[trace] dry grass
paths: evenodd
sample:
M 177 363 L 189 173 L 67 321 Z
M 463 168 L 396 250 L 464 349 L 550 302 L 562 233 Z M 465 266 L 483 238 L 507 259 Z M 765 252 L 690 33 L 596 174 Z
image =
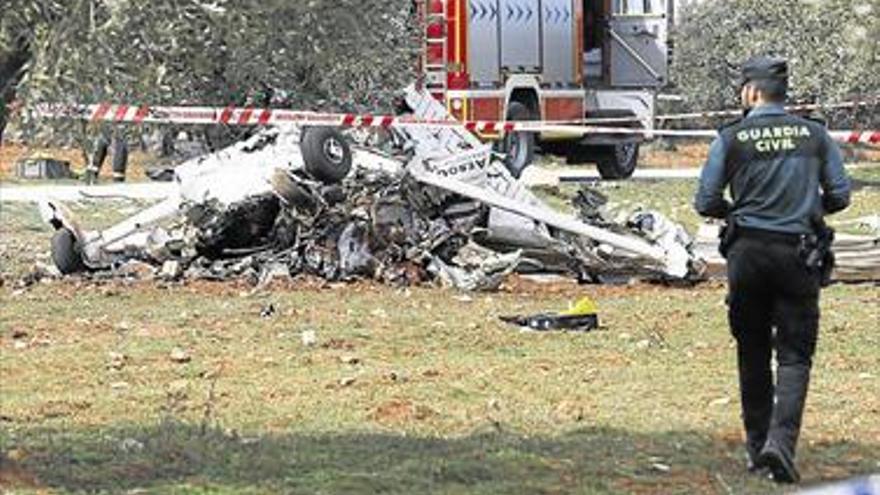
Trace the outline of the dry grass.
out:
M 773 492 L 773 485 L 747 476 L 742 470 L 731 341 L 724 327 L 723 289 L 715 284 L 688 290 L 649 286 L 579 288 L 569 284 L 547 287 L 520 283 L 500 294 L 463 297 L 456 293 L 431 289 L 400 291 L 368 285 L 318 287 L 304 282 L 252 295 L 243 287 L 199 284 L 175 287 L 76 284 L 65 282 L 2 296 L 2 446 L 4 452 L 21 451 L 17 464 L 41 484 L 63 491 L 149 489 L 235 492 L 246 486 L 258 491 L 328 492 L 451 492 L 725 493 L 724 483 L 738 493 Z M 875 287 L 835 287 L 824 300 L 824 337 L 807 415 L 802 464 L 807 483 L 876 471 L 880 432 L 880 406 L 874 362 L 880 290 Z M 522 334 L 497 322 L 498 315 L 556 308 L 585 293 L 600 301 L 604 329 L 585 335 Z M 308 348 L 300 339 L 303 331 L 316 331 L 318 344 Z M 175 347 L 185 350 L 191 360 L 177 363 L 171 356 Z M 258 316 L 269 303 L 278 311 L 269 319 Z
M 367 284 L 331 285 L 303 279 L 259 292 L 238 284 L 95 283 L 69 279 L 17 290 L 14 281 L 35 261 L 46 261 L 48 234 L 30 207 L 3 204 L 0 209 L 3 284 L 0 300 L 0 490 L 28 492 L 253 493 L 779 493 L 772 483 L 746 475 L 743 469 L 732 341 L 726 329 L 723 285 L 712 283 L 689 289 L 656 286 L 582 287 L 566 283 L 540 285 L 513 278 L 499 294 L 466 295 L 433 288 L 399 290 Z M 880 401 L 877 362 L 880 286 L 835 286 L 823 296 L 823 331 L 806 418 L 800 461 L 806 485 L 880 471 Z M 599 302 L 603 328 L 590 334 L 525 334 L 499 323 L 498 315 L 558 309 L 584 294 Z M 614 200 L 653 203 L 672 214 L 671 207 L 685 208 L 693 188 L 686 183 L 624 186 L 608 190 Z M 119 204 L 82 204 L 78 210 L 90 225 L 108 224 L 124 214 Z M 877 169 L 858 172 L 864 187 L 855 209 L 877 212 Z M 318 343 L 304 346 L 302 333 L 315 331 Z M 259 314 L 271 304 L 276 312 L 267 319 Z
M 86 166 L 86 161 L 80 149 L 76 148 L 58 148 L 30 147 L 18 144 L 4 143 L 0 148 L 0 180 L 7 184 L 19 183 L 23 184 L 29 182 L 16 178 L 16 164 L 22 159 L 51 158 L 69 162 L 74 173 L 78 175 L 84 174 Z M 156 161 L 156 158 L 139 150 L 132 150 L 130 155 L 127 173 L 127 179 L 131 181 L 142 181 L 147 180 L 145 170 Z M 101 179 L 107 181 L 112 180 L 112 172 L 110 164 L 110 158 L 108 157 L 101 171 Z

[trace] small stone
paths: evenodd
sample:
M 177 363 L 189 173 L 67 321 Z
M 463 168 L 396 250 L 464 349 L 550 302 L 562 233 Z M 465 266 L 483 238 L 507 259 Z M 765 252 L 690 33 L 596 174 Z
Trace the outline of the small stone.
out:
M 862 373 L 859 375 L 859 379 L 864 380 L 869 380 L 873 378 L 875 376 L 870 373 Z
M 351 365 L 355 365 L 360 364 L 361 360 L 357 356 L 353 356 L 349 355 L 350 356 L 342 356 L 340 357 L 340 361 L 344 364 Z
M 25 338 L 29 335 L 28 332 L 22 329 L 14 329 L 12 333 L 12 338 L 16 340 Z
M 311 347 L 317 345 L 317 335 L 316 331 L 312 330 L 307 330 L 302 332 L 301 337 L 302 342 L 304 346 Z
M 342 378 L 339 382 L 340 386 L 345 387 L 351 386 L 352 385 L 356 382 L 356 378 L 354 377 L 344 377 L 346 378 Z
M 132 438 L 127 438 L 120 442 L 119 448 L 124 452 L 135 452 L 142 451 L 145 446 L 142 442 Z
M 121 370 L 125 365 L 127 360 L 127 356 L 121 353 L 114 352 L 110 352 L 108 356 L 109 357 L 108 368 L 115 370 Z
M 126 332 L 131 331 L 133 327 L 131 323 L 125 320 L 121 320 L 123 321 L 118 322 L 114 327 L 115 330 L 119 332 Z
M 406 374 L 396 371 L 390 371 L 387 376 L 387 378 L 394 382 L 406 382 L 409 380 Z
M 16 340 L 13 345 L 14 349 L 17 350 L 22 350 L 27 349 L 28 345 L 28 343 L 24 341 L 20 340 Z
M 185 350 L 181 348 L 177 347 L 171 351 L 170 355 L 170 359 L 174 362 L 180 364 L 187 363 L 191 361 L 191 357 L 189 353 Z
M 118 382 L 115 382 L 110 385 L 111 389 L 116 390 L 121 390 L 130 388 L 130 384 L 126 382 L 122 381 Z
M 711 401 L 709 406 L 722 406 L 730 404 L 731 400 L 729 397 L 722 397 L 724 398 L 719 398 Z

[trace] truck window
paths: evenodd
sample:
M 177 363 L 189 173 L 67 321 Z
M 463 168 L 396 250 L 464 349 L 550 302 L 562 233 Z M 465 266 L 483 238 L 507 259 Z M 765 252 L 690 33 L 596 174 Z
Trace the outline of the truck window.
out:
M 652 0 L 614 0 L 614 13 L 622 15 L 636 15 L 651 14 L 653 10 L 652 4 Z

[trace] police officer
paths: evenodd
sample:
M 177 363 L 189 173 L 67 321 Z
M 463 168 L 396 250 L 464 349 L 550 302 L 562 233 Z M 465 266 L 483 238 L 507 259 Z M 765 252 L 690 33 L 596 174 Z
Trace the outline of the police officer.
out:
M 821 123 L 787 114 L 783 108 L 788 86 L 788 65 L 784 59 L 763 56 L 750 59 L 742 66 L 741 99 L 747 116 L 722 128 L 719 136 L 712 144 L 695 199 L 696 210 L 704 216 L 728 220 L 721 247 L 728 260 L 729 324 L 736 340 L 742 412 L 745 429 L 749 471 L 769 469 L 775 482 L 796 483 L 800 479 L 794 460 L 818 333 L 821 268 L 830 269 L 830 242 L 821 243 L 822 233 L 827 233 L 822 216 L 843 210 L 849 205 L 851 186 L 842 163 L 842 154 Z M 776 352 L 777 369 L 775 384 L 771 368 L 772 350 Z M 729 185 L 732 203 L 723 194 Z

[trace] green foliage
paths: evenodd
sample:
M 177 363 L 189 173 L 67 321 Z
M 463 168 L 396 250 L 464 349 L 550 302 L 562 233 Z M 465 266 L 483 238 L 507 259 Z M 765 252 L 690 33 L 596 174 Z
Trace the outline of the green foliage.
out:
M 727 108 L 738 102 L 735 84 L 738 65 L 753 55 L 766 54 L 785 56 L 790 60 L 792 74 L 791 95 L 794 100 L 825 102 L 880 96 L 880 0 L 830 0 L 809 2 L 801 0 L 779 0 L 772 2 L 761 0 L 711 0 L 687 7 L 675 35 L 676 45 L 673 72 L 676 85 L 687 98 L 691 109 Z M 864 124 L 880 122 L 876 106 L 859 116 L 847 111 L 830 114 L 836 124 L 845 124 L 854 118 Z
M 31 24 L 34 62 L 18 92 L 28 103 L 117 101 L 134 103 L 223 105 L 244 103 L 247 94 L 270 87 L 290 94 L 289 104 L 307 108 L 331 110 L 388 108 L 394 92 L 412 80 L 415 71 L 416 39 L 409 0 L 314 0 L 304 1 L 268 0 L 257 2 L 242 0 L 158 0 L 147 2 L 128 0 L 72 0 L 59 11 L 62 15 Z

